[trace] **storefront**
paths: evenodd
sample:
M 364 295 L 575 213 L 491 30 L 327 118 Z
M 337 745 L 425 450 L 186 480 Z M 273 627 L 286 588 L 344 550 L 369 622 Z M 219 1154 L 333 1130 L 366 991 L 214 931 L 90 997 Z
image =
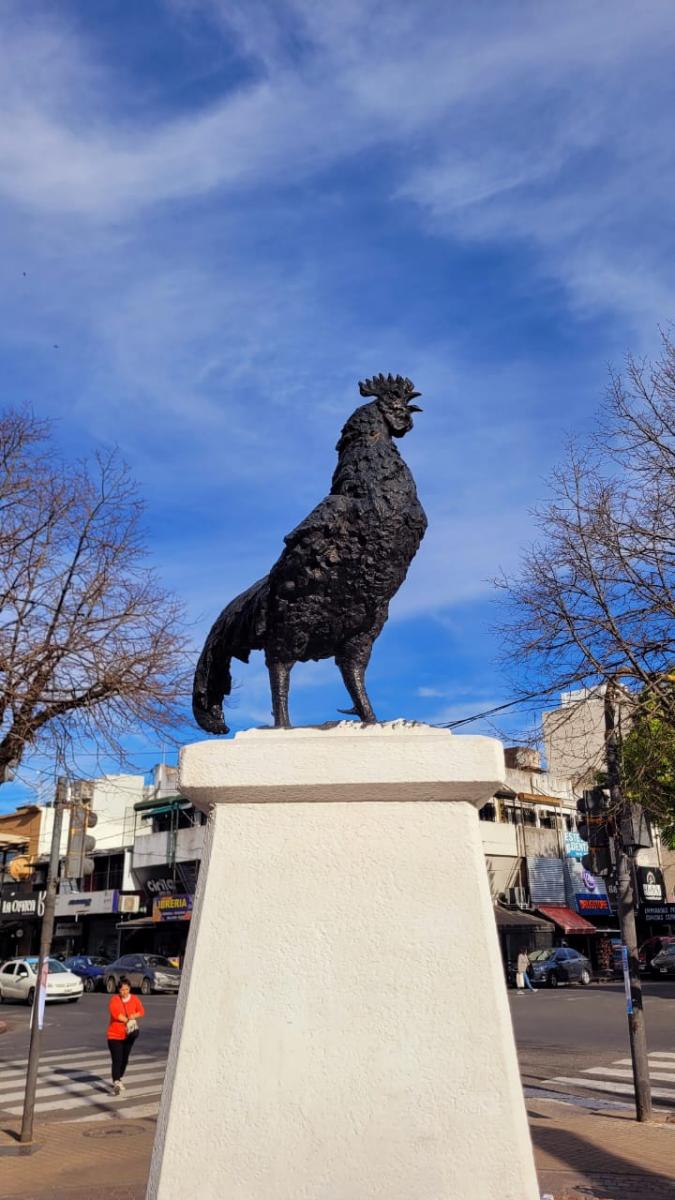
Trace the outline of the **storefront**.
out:
M 153 902 L 152 916 L 128 921 L 117 926 L 120 939 L 120 954 L 136 952 L 158 954 L 175 961 L 177 965 L 182 966 L 185 954 L 193 906 L 193 894 L 173 894 L 156 897 Z
M 117 888 L 85 893 L 64 891 L 56 896 L 53 953 L 65 957 L 75 954 L 98 954 L 112 959 L 117 956 L 118 944 L 118 925 L 121 914 L 126 913 L 133 915 L 139 911 L 141 899 L 137 893 L 122 893 Z
M 44 912 L 45 889 L 34 889 L 26 885 L 4 885 L 0 899 L 0 960 L 5 960 L 14 956 L 37 953 L 42 919 Z
M 512 981 L 518 954 L 523 949 L 527 954 L 534 950 L 547 948 L 553 945 L 555 930 L 553 923 L 535 914 L 524 912 L 518 909 L 509 909 L 498 903 L 494 908 L 498 935 L 504 968 L 508 980 Z

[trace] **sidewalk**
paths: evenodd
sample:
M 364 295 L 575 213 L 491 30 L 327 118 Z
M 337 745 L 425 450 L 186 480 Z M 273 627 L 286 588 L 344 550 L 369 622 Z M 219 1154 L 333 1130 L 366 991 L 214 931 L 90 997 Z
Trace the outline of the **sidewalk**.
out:
M 528 1101 L 528 1107 L 541 1191 L 560 1200 L 675 1200 L 675 1124 L 638 1125 L 623 1113 L 596 1114 L 549 1101 Z M 107 1200 L 143 1200 L 156 1122 L 148 1120 L 56 1123 L 36 1127 L 36 1137 L 42 1149 L 29 1156 L 7 1155 L 7 1149 L 17 1145 L 5 1130 L 0 1132 L 0 1174 L 3 1200 L 89 1200 L 99 1194 Z M 482 1200 L 466 1197 L 451 1200 Z

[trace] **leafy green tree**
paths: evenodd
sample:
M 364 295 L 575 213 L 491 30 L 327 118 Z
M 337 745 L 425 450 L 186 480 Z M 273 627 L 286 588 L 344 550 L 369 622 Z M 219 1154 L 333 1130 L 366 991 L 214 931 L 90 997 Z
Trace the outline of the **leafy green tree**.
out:
M 631 729 L 623 741 L 622 760 L 622 772 L 624 791 L 628 799 L 643 806 L 659 825 L 662 841 L 675 850 L 675 726 L 671 718 L 672 702 L 664 706 L 659 695 L 646 691 L 641 697 L 633 718 Z M 669 687 L 675 692 L 672 682 Z

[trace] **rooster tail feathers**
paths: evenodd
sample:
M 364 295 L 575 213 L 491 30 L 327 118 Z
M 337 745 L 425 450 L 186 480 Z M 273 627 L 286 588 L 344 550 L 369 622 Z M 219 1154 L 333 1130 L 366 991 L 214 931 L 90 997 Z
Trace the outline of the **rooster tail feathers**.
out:
M 222 701 L 231 691 L 232 682 L 230 664 L 233 657 L 247 663 L 251 650 L 262 648 L 266 625 L 270 578 L 266 576 L 237 597 L 221 612 L 209 633 L 196 668 L 193 689 L 193 715 L 198 725 L 208 733 L 227 734 L 230 730 L 223 719 Z

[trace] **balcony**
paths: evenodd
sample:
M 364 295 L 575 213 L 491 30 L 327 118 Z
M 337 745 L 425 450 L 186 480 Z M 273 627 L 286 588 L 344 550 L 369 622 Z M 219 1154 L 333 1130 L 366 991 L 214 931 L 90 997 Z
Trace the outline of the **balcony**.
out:
M 206 825 L 196 825 L 191 827 L 154 833 L 145 833 L 138 831 L 134 842 L 132 864 L 134 870 L 141 868 L 155 868 L 165 863 L 187 862 L 201 859 Z

